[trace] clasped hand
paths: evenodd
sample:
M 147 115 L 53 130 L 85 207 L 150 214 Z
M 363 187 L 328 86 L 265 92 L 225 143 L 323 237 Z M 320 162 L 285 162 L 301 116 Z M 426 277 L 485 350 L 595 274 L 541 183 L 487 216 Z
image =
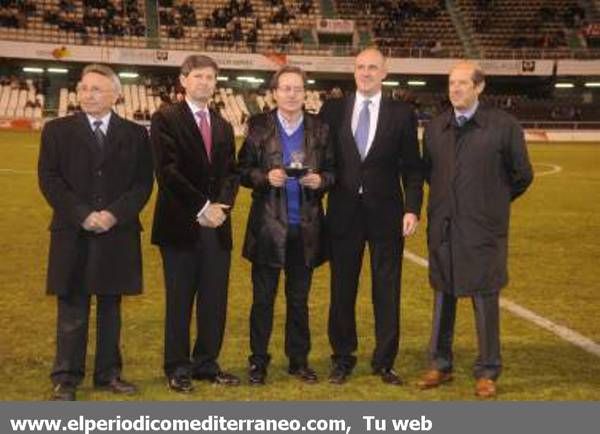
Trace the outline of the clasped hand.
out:
M 99 234 L 109 231 L 117 222 L 116 218 L 111 212 L 104 210 L 100 211 L 95 211 L 89 214 L 81 225 L 85 230 Z
M 279 188 L 283 187 L 288 177 L 283 169 L 278 168 L 276 169 L 271 169 L 267 175 L 269 183 L 274 187 Z M 309 172 L 309 173 L 299 179 L 299 183 L 303 186 L 308 188 L 314 190 L 318 189 L 321 185 L 322 180 L 319 174 L 313 172 Z
M 200 225 L 204 227 L 215 228 L 221 226 L 227 218 L 226 210 L 230 208 L 230 206 L 225 204 L 217 203 L 210 203 L 202 213 L 198 216 L 197 221 Z

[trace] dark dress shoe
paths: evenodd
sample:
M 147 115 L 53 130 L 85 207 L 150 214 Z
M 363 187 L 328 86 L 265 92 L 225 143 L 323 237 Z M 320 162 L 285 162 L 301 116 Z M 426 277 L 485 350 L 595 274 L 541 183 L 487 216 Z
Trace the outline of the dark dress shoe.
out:
M 452 381 L 452 373 L 448 372 L 441 371 L 436 369 L 432 369 L 427 371 L 417 383 L 417 387 L 423 390 L 437 387 L 445 383 Z
M 180 393 L 188 393 L 192 392 L 194 388 L 190 377 L 184 376 L 174 376 L 168 378 L 168 386 L 172 391 Z
M 52 401 L 76 401 L 76 387 L 71 385 L 58 384 L 54 387 L 52 395 L 50 399 Z
M 350 372 L 346 369 L 343 368 L 339 366 L 335 366 L 331 371 L 328 379 L 329 383 L 339 385 L 344 384 L 347 380 L 348 375 L 349 377 Z
M 254 364 L 250 366 L 248 376 L 249 384 L 255 386 L 264 385 L 266 381 L 267 371 L 265 367 Z
M 138 392 L 137 386 L 118 377 L 111 379 L 108 383 L 102 384 L 96 384 L 95 387 L 96 389 L 110 391 L 116 394 L 134 394 Z
M 311 368 L 307 366 L 303 366 L 298 368 L 291 368 L 288 370 L 289 374 L 293 375 L 301 381 L 310 384 L 314 384 L 318 382 L 318 378 L 316 372 Z
M 382 382 L 386 384 L 399 386 L 403 384 L 403 382 L 399 375 L 392 369 L 386 368 L 382 368 L 374 372 L 374 374 L 380 376 Z
M 228 386 L 236 386 L 240 384 L 240 379 L 236 376 L 232 374 L 221 371 L 216 372 L 218 373 L 206 374 L 195 374 L 193 377 L 195 380 L 208 381 L 214 384 Z

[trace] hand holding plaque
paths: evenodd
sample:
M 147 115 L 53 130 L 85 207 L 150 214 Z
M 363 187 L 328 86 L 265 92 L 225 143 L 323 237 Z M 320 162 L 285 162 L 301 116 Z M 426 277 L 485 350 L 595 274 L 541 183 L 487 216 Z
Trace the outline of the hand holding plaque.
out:
M 303 151 L 293 151 L 291 154 L 291 160 L 289 165 L 285 167 L 286 176 L 296 178 L 300 178 L 307 174 L 308 170 L 308 167 L 304 165 L 305 155 Z

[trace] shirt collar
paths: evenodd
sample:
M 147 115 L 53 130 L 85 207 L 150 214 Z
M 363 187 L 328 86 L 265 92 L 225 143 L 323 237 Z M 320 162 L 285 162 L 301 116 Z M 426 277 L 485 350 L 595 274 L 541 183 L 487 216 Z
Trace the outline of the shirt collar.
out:
M 463 116 L 468 120 L 472 118 L 477 110 L 479 104 L 478 100 L 477 100 L 474 105 L 470 108 L 466 110 L 459 110 L 455 108 L 454 109 L 454 114 L 455 118 L 458 118 L 459 116 Z
M 86 113 L 87 119 L 93 131 L 95 128 L 94 122 L 100 121 L 103 123 L 100 127 L 104 133 L 106 131 L 108 127 L 112 112 L 110 110 L 106 115 L 101 118 L 97 118 L 90 115 L 90 114 Z
M 362 107 L 363 103 L 367 99 L 371 101 L 371 108 L 374 107 L 378 107 L 380 103 L 382 96 L 382 92 L 380 91 L 376 93 L 376 94 L 369 97 L 365 96 L 358 91 L 356 91 L 355 104 L 355 106 Z
M 296 122 L 292 123 L 288 122 L 283 116 L 280 112 L 281 111 L 277 110 L 277 116 L 280 123 L 286 132 L 293 132 L 299 128 L 299 127 L 302 123 L 304 119 L 303 113 L 301 112 L 300 116 Z
M 185 98 L 185 100 L 193 115 L 197 122 L 198 120 L 196 114 L 199 111 L 204 111 L 207 115 L 207 120 L 210 120 L 210 113 L 207 105 L 203 108 L 202 108 L 198 105 L 192 101 L 187 98 Z

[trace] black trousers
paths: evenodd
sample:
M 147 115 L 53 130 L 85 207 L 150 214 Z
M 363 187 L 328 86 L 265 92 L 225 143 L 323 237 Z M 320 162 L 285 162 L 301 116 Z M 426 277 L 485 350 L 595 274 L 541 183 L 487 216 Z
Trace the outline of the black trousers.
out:
M 168 246 L 161 246 L 166 292 L 165 344 L 164 349 L 164 372 L 168 376 L 212 375 L 219 371 L 217 360 L 222 344 L 225 326 L 230 262 L 230 251 L 223 248 L 218 238 L 216 230 L 208 228 L 201 228 L 199 240 L 194 248 L 186 249 Z M 194 301 L 196 310 L 196 339 L 193 349 L 190 355 L 190 325 Z
M 479 378 L 490 378 L 495 380 L 500 375 L 501 367 L 499 320 L 499 292 L 494 293 L 476 294 L 471 297 L 474 310 L 479 352 L 474 365 L 474 377 Z M 445 372 L 450 372 L 453 368 L 453 356 L 452 347 L 454 332 L 457 299 L 454 295 L 435 290 L 432 335 L 430 345 L 430 358 L 432 367 Z
M 289 358 L 290 368 L 294 369 L 307 365 L 307 360 L 310 349 L 310 337 L 308 303 L 308 299 L 313 270 L 305 265 L 303 241 L 298 227 L 289 227 L 286 245 L 286 261 L 284 269 L 285 277 L 286 312 L 285 335 L 285 354 Z M 259 264 L 252 264 L 253 300 L 250 317 L 250 339 L 251 355 L 248 362 L 259 366 L 266 367 L 271 359 L 268 348 L 273 322 L 273 310 L 281 268 L 277 268 Z
M 370 235 L 365 210 L 361 207 L 357 212 L 345 237 L 331 238 L 331 297 L 328 326 L 329 339 L 333 351 L 332 360 L 334 364 L 350 372 L 356 364 L 356 358 L 353 354 L 358 346 L 355 311 L 359 278 L 366 242 L 369 246 L 371 267 L 372 300 L 375 318 L 375 334 L 376 342 L 371 362 L 372 369 L 392 368 L 398 352 L 400 328 L 401 266 L 403 247 L 403 240 L 401 236 L 382 239 Z
M 58 307 L 57 326 L 57 342 L 56 355 L 51 374 L 53 384 L 79 385 L 84 378 L 88 335 L 88 328 L 91 296 L 85 294 L 74 294 L 58 297 L 57 302 Z M 94 384 L 102 385 L 119 376 L 122 368 L 122 360 L 119 347 L 121 323 L 120 309 L 121 295 L 97 295 L 97 317 L 96 350 L 94 372 Z

